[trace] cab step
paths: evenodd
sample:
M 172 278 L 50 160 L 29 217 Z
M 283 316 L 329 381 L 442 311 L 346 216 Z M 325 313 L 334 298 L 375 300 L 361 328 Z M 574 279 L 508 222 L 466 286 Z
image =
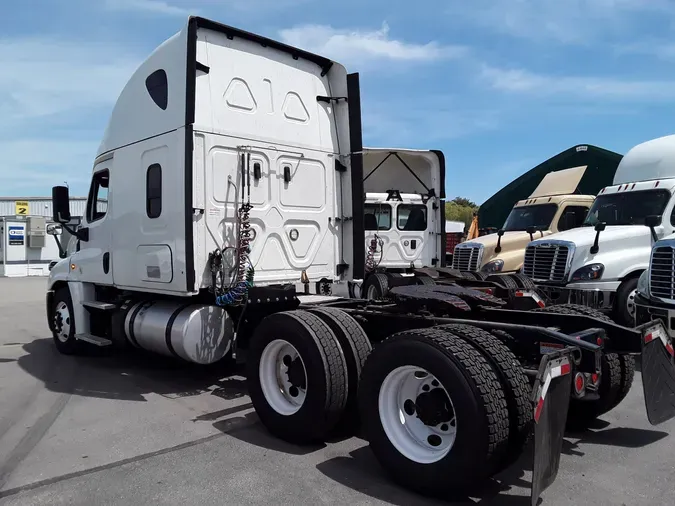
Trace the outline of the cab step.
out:
M 82 333 L 84 334 L 76 334 L 74 337 L 79 340 L 95 345 L 100 347 L 109 346 L 113 344 L 111 340 L 103 337 Z
M 85 301 L 81 304 L 88 308 L 97 309 L 107 311 L 113 310 L 117 308 L 116 304 L 100 301 Z

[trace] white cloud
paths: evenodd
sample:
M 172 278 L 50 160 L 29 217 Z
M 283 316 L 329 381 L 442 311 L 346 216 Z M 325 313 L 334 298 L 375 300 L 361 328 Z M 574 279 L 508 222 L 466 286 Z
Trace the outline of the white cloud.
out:
M 24 120 L 68 112 L 71 116 L 89 108 L 114 103 L 122 88 L 141 60 L 126 54 L 118 48 L 97 44 L 41 38 L 0 39 L 0 96 L 0 112 L 4 120 Z
M 543 97 L 564 96 L 578 98 L 611 101 L 656 102 L 675 101 L 675 81 L 661 80 L 635 80 L 601 77 L 558 76 L 538 74 L 523 69 L 503 69 L 487 66 L 483 66 L 482 77 L 489 86 L 500 91 Z
M 643 15 L 658 15 L 660 19 L 675 18 L 675 5 L 669 0 L 474 0 L 470 3 L 460 0 L 450 0 L 446 7 L 448 14 L 453 18 L 490 29 L 496 32 L 527 39 L 546 39 L 568 44 L 582 44 L 594 40 L 601 40 L 611 36 L 623 38 L 630 35 L 636 21 Z
M 436 42 L 430 42 L 423 44 L 412 43 L 390 38 L 389 26 L 385 22 L 379 30 L 338 29 L 324 25 L 305 25 L 279 31 L 281 39 L 288 44 L 329 57 L 339 62 L 362 63 L 384 60 L 399 62 L 427 62 L 450 58 L 456 58 L 465 55 L 467 50 L 462 46 L 454 46 L 442 45 Z
M 155 14 L 174 16 L 187 16 L 191 14 L 196 14 L 195 10 L 176 6 L 162 0 L 106 0 L 105 7 L 111 10 L 125 10 L 140 11 Z

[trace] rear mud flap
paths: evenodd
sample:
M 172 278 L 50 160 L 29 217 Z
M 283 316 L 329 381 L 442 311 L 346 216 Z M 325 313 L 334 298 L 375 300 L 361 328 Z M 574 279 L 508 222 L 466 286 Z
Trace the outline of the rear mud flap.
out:
M 654 321 L 639 327 L 642 335 L 642 378 L 646 410 L 650 424 L 657 425 L 675 417 L 675 354 L 672 341 L 661 321 Z
M 533 387 L 534 417 L 534 441 L 531 504 L 536 506 L 541 493 L 553 483 L 557 477 L 572 385 L 572 360 L 571 356 L 574 348 L 567 348 L 560 351 L 544 355 L 541 361 L 539 371 Z

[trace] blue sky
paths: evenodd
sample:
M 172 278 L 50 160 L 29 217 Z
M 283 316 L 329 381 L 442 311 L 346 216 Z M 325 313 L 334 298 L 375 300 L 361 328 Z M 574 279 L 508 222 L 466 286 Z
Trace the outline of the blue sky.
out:
M 50 186 L 68 181 L 72 194 L 85 194 L 95 151 L 117 95 L 137 65 L 159 44 L 182 27 L 191 12 L 246 29 L 328 56 L 361 73 L 364 143 L 369 146 L 442 149 L 447 157 L 447 197 L 464 196 L 480 203 L 526 170 L 576 143 L 587 143 L 624 153 L 633 145 L 674 131 L 675 86 L 675 2 L 668 0 L 387 0 L 144 0 L 24 0 L 4 6 L 0 37 L 0 196 L 50 195 Z

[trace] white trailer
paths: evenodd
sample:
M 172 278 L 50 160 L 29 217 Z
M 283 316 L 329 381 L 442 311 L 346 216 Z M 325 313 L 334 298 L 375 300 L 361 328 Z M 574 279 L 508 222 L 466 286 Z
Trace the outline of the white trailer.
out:
M 385 304 L 317 295 L 302 298 L 294 286 L 364 278 L 364 196 L 358 75 L 330 60 L 242 30 L 193 16 L 184 28 L 156 49 L 135 72 L 119 96 L 94 163 L 86 214 L 77 230 L 67 225 L 70 217 L 68 187 L 56 186 L 52 191 L 54 218 L 77 237 L 78 246 L 50 271 L 46 301 L 48 321 L 56 347 L 63 354 L 78 354 L 90 346 L 161 354 L 197 364 L 212 364 L 231 356 L 245 363 L 249 395 L 263 425 L 279 438 L 296 443 L 315 442 L 360 422 L 378 461 L 404 485 L 428 495 L 464 494 L 519 457 L 530 434 L 534 433 L 533 496 L 537 498 L 557 474 L 567 408 L 588 402 L 594 417 L 621 401 L 599 368 L 604 331 L 611 330 L 611 346 L 633 353 L 656 324 L 635 330 L 576 316 L 499 309 L 526 297 L 505 295 L 503 299 L 453 285 L 397 287 L 389 294 L 396 299 Z M 651 402 L 658 397 L 645 386 L 648 411 L 656 423 L 675 416 L 675 408 Z M 667 380 L 653 389 L 675 387 Z M 621 380 L 623 396 L 631 384 Z M 527 349 L 519 358 L 511 349 Z

